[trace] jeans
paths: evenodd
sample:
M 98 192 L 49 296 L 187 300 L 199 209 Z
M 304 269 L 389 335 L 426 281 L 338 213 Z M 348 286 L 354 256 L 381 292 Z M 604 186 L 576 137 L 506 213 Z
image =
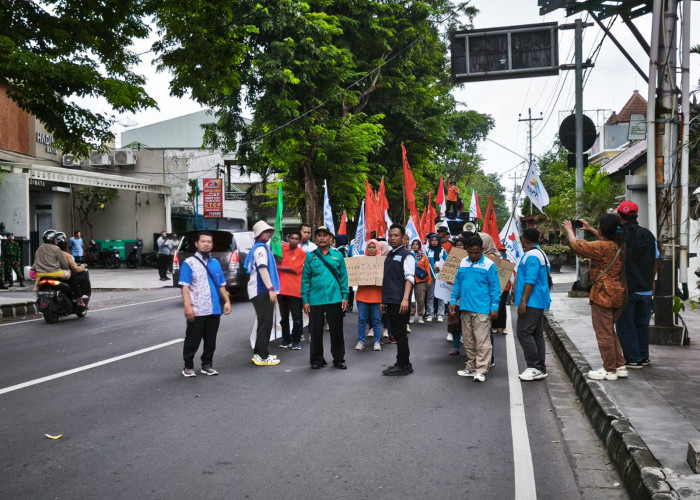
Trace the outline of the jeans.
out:
M 402 313 L 399 312 L 400 308 L 400 304 L 387 304 L 387 314 L 389 317 L 390 331 L 390 335 L 396 339 L 397 351 L 396 365 L 400 367 L 406 367 L 411 365 L 410 360 L 410 353 L 407 332 L 407 327 L 409 319 L 409 311 Z
M 268 346 L 274 321 L 274 303 L 271 302 L 269 292 L 257 295 L 251 299 L 256 313 L 257 324 L 256 339 L 253 353 L 259 355 L 263 360 L 269 357 Z
M 640 362 L 645 359 L 649 359 L 649 326 L 652 308 L 652 295 L 641 295 L 634 293 L 630 293 L 627 304 L 622 311 L 621 315 L 616 324 L 616 332 L 623 350 L 623 354 L 627 362 Z
M 303 324 L 302 321 L 302 305 L 301 298 L 287 295 L 278 295 L 277 298 L 279 306 L 281 318 L 280 322 L 282 333 L 283 344 L 295 343 L 299 343 L 301 340 Z M 292 330 L 290 336 L 290 326 L 289 321 L 290 311 L 292 318 Z
M 382 324 L 380 307 L 380 303 L 367 303 L 358 300 L 356 303 L 359 317 L 358 322 L 358 341 L 365 342 L 366 334 L 366 328 L 369 319 L 369 324 L 374 332 L 374 341 L 379 343 L 382 333 Z
M 220 315 L 209 315 L 205 316 L 196 316 L 193 322 L 187 322 L 186 336 L 183 348 L 184 367 L 190 369 L 194 368 L 194 357 L 202 340 L 204 341 L 203 351 L 201 357 L 201 362 L 202 366 L 213 365 L 213 356 L 216 346 L 216 341 L 220 320 Z
M 427 292 L 426 313 L 427 317 L 437 316 L 438 315 L 443 316 L 445 307 L 445 301 L 437 298 L 437 312 L 438 313 L 434 314 L 434 300 L 435 280 L 433 280 L 429 287 Z
M 462 332 L 460 331 L 458 332 L 453 332 L 452 335 L 453 340 L 452 343 L 452 348 L 458 350 L 460 349 L 461 340 L 462 336 Z

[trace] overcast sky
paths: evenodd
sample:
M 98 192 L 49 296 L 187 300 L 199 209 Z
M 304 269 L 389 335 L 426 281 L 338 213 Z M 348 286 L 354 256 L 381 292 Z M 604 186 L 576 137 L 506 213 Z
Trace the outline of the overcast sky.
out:
M 524 157 L 528 154 L 527 123 L 518 121 L 519 112 L 525 118 L 530 107 L 534 118 L 543 113 L 544 120 L 533 124 L 533 155 L 541 155 L 551 148 L 561 120 L 574 107 L 574 71 L 562 71 L 559 76 L 540 77 L 464 84 L 453 91 L 456 99 L 471 109 L 490 114 L 495 119 L 495 126 L 489 137 Z M 584 88 L 584 110 L 619 111 L 636 89 L 646 98 L 647 85 L 607 36 Z M 472 4 L 481 11 L 474 21 L 476 28 L 484 28 L 557 21 L 561 24 L 573 22 L 576 17 L 566 18 L 563 10 L 541 17 L 536 0 L 473 0 Z M 124 117 L 143 126 L 202 109 L 195 102 L 169 97 L 167 74 L 157 74 L 148 61 L 136 70 L 148 78 L 147 92 L 158 101 L 160 110 L 151 110 Z M 525 175 L 525 167 L 522 158 L 488 141 L 480 147 L 484 171 L 501 174 L 501 182 L 510 189 L 513 184 L 512 174 Z M 617 20 L 612 30 L 644 71 L 648 72 L 648 58 L 630 32 L 621 22 Z M 559 32 L 559 64 L 573 63 L 573 30 Z M 585 29 L 583 46 L 584 62 L 601 40 L 602 31 L 596 26 Z M 698 2 L 693 2 L 691 46 L 700 44 L 700 11 Z M 700 77 L 700 55 L 691 58 L 691 82 L 695 87 Z M 650 15 L 636 19 L 635 23 L 646 38 L 650 37 Z M 588 113 L 595 122 L 602 120 L 603 114 Z M 148 43 L 144 43 L 135 50 L 147 50 Z M 114 131 L 118 133 L 124 130 L 124 126 L 117 126 Z

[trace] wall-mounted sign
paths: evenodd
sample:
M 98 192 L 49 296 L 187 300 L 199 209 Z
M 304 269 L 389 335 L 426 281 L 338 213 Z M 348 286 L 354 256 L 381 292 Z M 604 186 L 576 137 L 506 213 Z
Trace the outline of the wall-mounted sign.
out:
M 632 114 L 630 118 L 628 136 L 628 140 L 642 140 L 646 139 L 647 130 L 646 115 L 644 114 Z
M 36 135 L 36 143 L 42 144 L 46 146 L 46 152 L 50 154 L 56 154 L 59 152 L 53 147 L 54 141 L 53 136 L 45 133 L 37 132 Z
M 223 179 L 217 178 L 210 179 L 203 179 L 203 216 L 206 218 L 219 218 L 223 217 Z

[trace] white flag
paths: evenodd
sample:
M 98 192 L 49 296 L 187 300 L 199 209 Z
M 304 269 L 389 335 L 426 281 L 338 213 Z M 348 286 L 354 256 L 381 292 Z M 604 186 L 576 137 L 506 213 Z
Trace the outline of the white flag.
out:
M 414 239 L 418 239 L 420 242 L 420 238 L 412 217 L 409 217 L 408 223 L 407 223 L 405 228 L 405 232 L 409 239 L 409 246 Z
M 516 264 L 524 252 L 520 242 L 519 231 L 516 220 L 511 216 L 505 224 L 499 235 L 500 239 L 506 250 L 508 260 Z
M 335 236 L 335 230 L 333 221 L 332 212 L 329 200 L 327 185 L 324 179 L 324 224 L 330 231 Z
M 549 204 L 549 197 L 545 188 L 540 179 L 539 175 L 535 170 L 533 166 L 528 169 L 528 174 L 525 182 L 524 189 L 526 194 L 530 199 L 533 205 L 537 207 L 542 213 L 542 209 Z

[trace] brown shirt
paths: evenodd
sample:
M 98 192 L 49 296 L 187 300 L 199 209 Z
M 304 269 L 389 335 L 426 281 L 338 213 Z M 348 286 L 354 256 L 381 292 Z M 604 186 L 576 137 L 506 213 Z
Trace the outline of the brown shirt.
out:
M 58 246 L 51 244 L 45 243 L 38 248 L 35 254 L 35 258 L 33 267 L 37 273 L 51 273 L 62 270 L 69 270 L 69 265 L 63 253 Z
M 573 250 L 577 255 L 590 258 L 590 282 L 593 283 L 589 297 L 590 303 L 604 307 L 616 309 L 625 306 L 625 295 L 626 281 L 624 273 L 624 251 L 615 258 L 618 248 L 617 244 L 612 241 L 602 240 L 592 242 L 576 239 L 571 245 Z M 612 265 L 602 277 L 603 271 L 614 261 Z

